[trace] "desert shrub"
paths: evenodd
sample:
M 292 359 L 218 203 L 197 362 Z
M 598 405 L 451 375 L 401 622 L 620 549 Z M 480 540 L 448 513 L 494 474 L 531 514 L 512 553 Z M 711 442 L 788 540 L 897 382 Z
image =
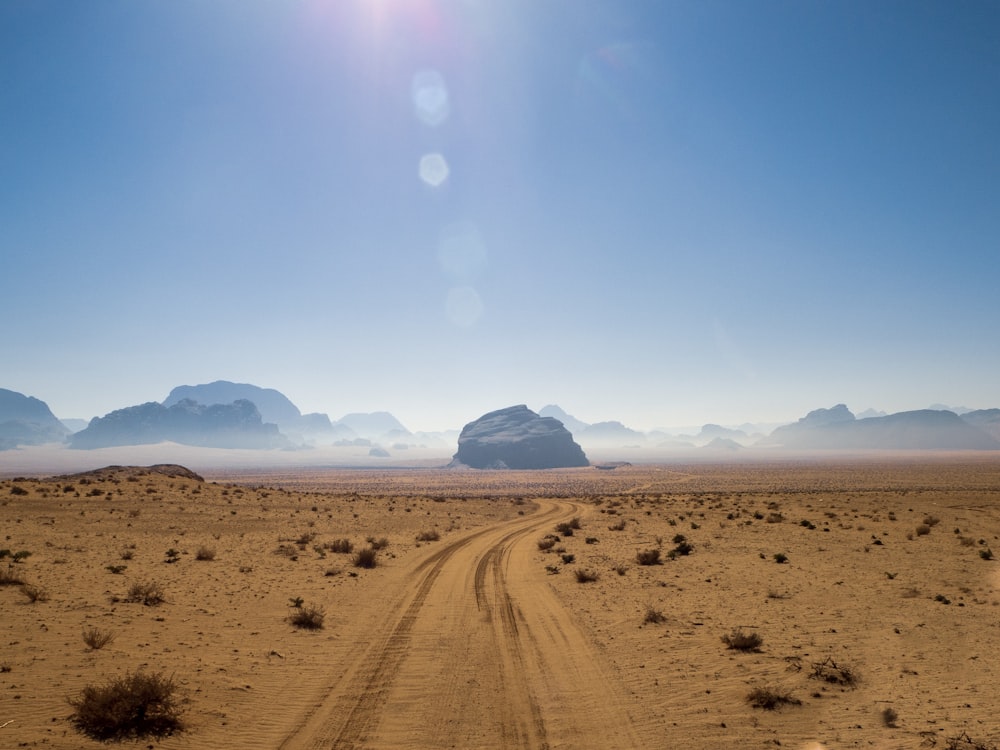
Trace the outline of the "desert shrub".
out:
M 343 538 L 331 541 L 324 544 L 323 547 L 330 552 L 341 554 L 350 554 L 355 549 L 353 544 L 349 539 Z
M 33 584 L 26 583 L 21 585 L 21 591 L 31 603 L 48 601 L 49 595 L 46 589 L 40 586 Z
M 93 650 L 99 650 L 113 641 L 115 637 L 115 633 L 92 626 L 84 629 L 82 636 L 84 643 Z
M 586 537 L 585 539 L 585 543 L 589 545 L 591 544 L 595 544 L 599 542 L 599 539 L 595 537 Z
M 624 576 L 629 568 L 625 565 L 621 564 L 614 567 L 613 570 L 620 576 Z
M 139 671 L 112 678 L 103 686 L 86 686 L 78 697 L 69 701 L 74 710 L 72 721 L 82 733 L 99 740 L 119 740 L 151 736 L 166 736 L 182 730 L 181 707 L 176 695 L 176 686 L 172 679 L 161 674 Z
M 575 572 L 575 575 L 577 582 L 582 583 L 593 582 L 598 580 L 599 576 L 597 572 L 587 569 L 578 568 Z
M 383 549 L 387 548 L 389 545 L 389 541 L 386 537 L 382 537 L 377 539 L 369 535 L 366 540 L 372 548 L 377 551 Z
M 581 529 L 581 522 L 579 517 L 573 517 L 568 523 L 571 528 L 577 530 Z
M 200 546 L 196 552 L 195 559 L 199 561 L 211 561 L 215 559 L 216 555 L 216 549 L 205 546 Z
M 147 582 L 134 582 L 129 588 L 125 601 L 133 603 L 140 603 L 146 606 L 155 606 L 161 604 L 164 600 L 164 593 L 162 587 L 156 581 L 149 581 Z
M 850 667 L 837 664 L 831 656 L 824 660 L 825 661 L 813 663 L 813 670 L 809 677 L 814 679 L 818 679 L 826 682 L 851 687 L 855 686 L 859 679 L 858 674 Z
M 669 555 L 672 559 L 678 556 L 687 556 L 694 550 L 694 546 L 689 541 L 681 541 L 670 551 Z
M 766 523 L 772 524 L 775 523 L 781 523 L 784 521 L 784 517 L 781 513 L 773 512 L 768 514 L 766 518 Z
M 558 537 L 551 535 L 547 535 L 536 542 L 540 551 L 547 551 L 553 548 L 558 541 Z
M 978 741 L 973 739 L 967 732 L 963 731 L 962 733 L 954 737 L 948 738 L 945 746 L 945 750 L 999 750 L 996 744 Z
M 663 622 L 666 620 L 666 616 L 660 610 L 655 608 L 651 604 L 647 604 L 645 610 L 643 622 L 649 624 L 658 624 Z
M 740 628 L 735 628 L 728 634 L 721 637 L 722 642 L 726 645 L 728 649 L 746 652 L 759 652 L 764 639 L 757 632 L 747 632 Z
M 303 548 L 313 541 L 317 535 L 313 532 L 304 532 L 295 540 L 295 544 L 301 548 Z
M 753 707 L 768 710 L 775 710 L 783 705 L 800 705 L 801 701 L 795 698 L 787 691 L 778 688 L 768 687 L 759 687 L 753 689 L 747 696 L 747 700 Z
M 356 567 L 370 569 L 377 567 L 377 552 L 375 546 L 370 546 L 361 549 L 356 553 L 353 559 L 353 565 Z
M 783 553 L 776 553 L 772 556 L 776 563 L 780 564 L 787 563 L 788 559 L 787 555 Z
M 932 527 L 940 523 L 940 519 L 932 515 L 924 516 L 923 524 Z
M 18 571 L 16 571 L 12 564 L 5 569 L 0 569 L 0 586 L 22 586 L 25 582 Z
M 134 552 L 131 548 L 126 548 L 121 552 L 120 557 L 121 559 L 127 561 L 132 560 L 134 556 Z
M 175 563 L 179 560 L 181 553 L 179 550 L 173 548 L 166 550 L 165 557 L 165 563 Z
M 880 714 L 884 725 L 888 728 L 894 728 L 897 726 L 898 714 L 892 707 L 885 707 Z
M 416 541 L 421 542 L 438 541 L 440 538 L 440 533 L 436 530 L 427 530 L 419 533 L 416 537 Z
M 315 606 L 304 606 L 300 605 L 295 608 L 289 619 L 292 625 L 302 629 L 317 630 L 323 628 L 325 616 L 325 612 L 321 607 Z
M 931 529 L 930 525 L 922 524 L 916 527 L 915 532 L 917 536 L 922 536 L 930 534 Z
M 21 496 L 28 495 L 29 491 L 26 489 L 17 485 L 13 485 L 11 488 L 11 495 Z
M 120 574 L 127 569 L 127 565 L 116 564 L 106 565 L 106 569 L 113 574 Z
M 560 556 L 564 564 L 569 564 L 573 563 L 575 559 L 575 555 L 571 553 L 564 553 Z
M 625 529 L 626 523 L 626 518 L 620 518 L 617 523 L 611 525 L 607 528 L 612 531 L 620 531 Z
M 12 561 L 15 563 L 21 562 L 32 554 L 29 550 L 22 550 L 17 552 L 12 555 Z
M 561 535 L 566 537 L 573 536 L 574 530 L 570 523 L 566 522 L 564 523 L 560 523 L 556 525 L 556 531 L 560 533 Z
M 651 549 L 638 551 L 636 554 L 636 560 L 639 565 L 648 566 L 661 564 L 661 550 L 654 548 Z
M 984 560 L 991 560 L 995 557 L 990 548 L 985 548 L 987 549 L 980 550 L 979 553 L 980 558 Z

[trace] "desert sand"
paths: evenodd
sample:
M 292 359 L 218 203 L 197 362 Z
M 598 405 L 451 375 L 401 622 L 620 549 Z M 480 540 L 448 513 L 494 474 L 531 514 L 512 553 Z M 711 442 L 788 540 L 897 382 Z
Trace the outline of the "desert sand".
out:
M 139 669 L 172 677 L 182 701 L 184 730 L 137 743 L 156 748 L 844 748 L 995 747 L 1000 738 L 1000 564 L 989 553 L 1000 552 L 1000 458 L 964 454 L 884 459 L 663 465 L 528 472 L 290 468 L 204 472 L 204 481 L 127 467 L 74 476 L 10 478 L 0 482 L 0 547 L 12 552 L 0 562 L 10 584 L 0 588 L 0 747 L 93 748 L 108 746 L 77 731 L 69 702 L 87 686 Z M 127 601 L 136 584 L 157 584 L 164 600 L 153 605 Z M 289 618 L 308 607 L 324 611 L 323 628 L 298 629 Z M 747 698 L 757 688 L 789 699 L 772 710 L 754 706 Z M 379 547 L 374 568 L 354 567 L 354 555 L 371 538 Z M 115 637 L 100 649 L 86 646 L 81 634 L 90 627 Z M 760 640 L 756 651 L 727 648 L 733 634 Z M 343 538 L 353 543 L 353 553 L 334 552 Z

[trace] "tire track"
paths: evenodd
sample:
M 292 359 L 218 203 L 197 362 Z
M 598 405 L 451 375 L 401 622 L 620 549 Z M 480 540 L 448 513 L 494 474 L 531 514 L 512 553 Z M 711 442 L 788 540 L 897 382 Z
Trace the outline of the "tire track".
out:
M 405 593 L 395 610 L 403 613 L 385 629 L 365 655 L 334 684 L 323 699 L 296 730 L 279 746 L 283 749 L 304 748 L 357 748 L 364 745 L 379 720 L 395 677 L 410 648 L 411 633 L 421 611 L 439 576 L 455 555 L 483 537 L 497 532 L 496 526 L 475 531 L 435 552 L 418 565 L 413 574 L 415 581 L 406 588 L 416 590 L 408 601 Z M 561 509 L 554 506 L 528 518 L 507 522 L 518 527 L 490 546 L 483 559 L 492 559 L 497 549 L 511 540 L 532 532 L 549 521 Z M 480 574 L 477 566 L 477 593 L 479 589 Z

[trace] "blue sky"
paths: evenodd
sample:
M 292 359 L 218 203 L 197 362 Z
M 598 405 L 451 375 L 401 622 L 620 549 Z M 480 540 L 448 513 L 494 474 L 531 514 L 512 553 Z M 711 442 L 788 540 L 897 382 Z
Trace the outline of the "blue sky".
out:
M 896 411 L 942 404 L 1000 407 L 1000 5 L 995 2 L 688 2 L 612 0 L 207 0 L 64 2 L 9 0 L 0 5 L 0 386 L 43 398 L 62 417 L 85 417 L 166 396 L 172 386 L 226 379 L 280 389 L 306 412 L 391 411 L 412 430 L 457 427 L 487 411 L 516 403 L 557 404 L 587 422 L 616 419 L 638 429 L 689 424 L 787 421 L 834 403 Z

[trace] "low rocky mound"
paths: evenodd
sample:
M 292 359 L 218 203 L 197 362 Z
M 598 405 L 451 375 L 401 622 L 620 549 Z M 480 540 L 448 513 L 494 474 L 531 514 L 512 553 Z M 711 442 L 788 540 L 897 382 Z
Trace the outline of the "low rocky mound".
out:
M 149 466 L 131 466 L 113 465 L 93 470 L 55 477 L 58 481 L 69 480 L 78 481 L 84 479 L 95 481 L 108 481 L 115 479 L 143 476 L 151 474 L 157 474 L 174 478 L 181 478 L 204 482 L 204 478 L 198 474 L 183 466 L 176 464 L 157 464 Z
M 573 439 L 572 434 L 556 418 L 540 416 L 522 404 L 488 413 L 465 426 L 458 439 L 458 450 L 452 462 L 453 466 L 463 465 L 473 468 L 543 469 L 588 466 L 588 461 L 582 449 Z

